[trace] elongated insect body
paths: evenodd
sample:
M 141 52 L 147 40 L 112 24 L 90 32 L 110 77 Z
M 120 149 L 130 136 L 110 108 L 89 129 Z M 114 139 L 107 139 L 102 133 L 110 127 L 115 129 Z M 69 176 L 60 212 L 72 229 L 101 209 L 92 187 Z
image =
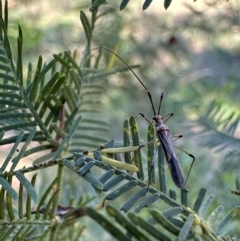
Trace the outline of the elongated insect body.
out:
M 174 148 L 172 136 L 168 127 L 164 124 L 167 120 L 173 116 L 173 112 L 164 117 L 160 115 L 161 104 L 163 99 L 164 92 L 172 83 L 176 78 L 182 76 L 175 76 L 164 89 L 160 96 L 160 100 L 158 108 L 158 112 L 156 112 L 153 102 L 152 97 L 150 92 L 145 85 L 132 69 L 121 57 L 111 50 L 105 47 L 98 47 L 94 49 L 98 49 L 102 48 L 105 49 L 113 54 L 121 60 L 137 79 L 147 92 L 148 97 L 150 101 L 154 115 L 152 122 L 147 118 L 140 112 L 135 118 L 140 115 L 152 126 L 154 120 L 154 127 L 155 125 L 157 135 L 160 142 L 164 151 L 165 157 L 173 180 L 176 186 L 180 188 L 184 188 L 192 167 L 195 160 L 195 157 L 191 154 L 178 147 L 177 148 L 181 150 L 193 159 L 185 181 L 184 178 L 183 172 L 181 168 L 180 163 L 176 155 Z M 148 186 L 150 183 L 150 178 L 153 168 L 154 164 L 154 160 L 152 160 L 151 167 L 149 175 L 149 181 Z M 164 121 L 163 118 L 167 118 Z
M 184 187 L 184 176 L 178 159 L 174 150 L 173 142 L 171 132 L 168 128 L 163 122 L 162 117 L 159 115 L 155 115 L 153 118 L 154 122 L 155 120 L 155 125 L 158 138 L 163 148 L 167 163 L 168 163 L 168 167 L 170 171 L 172 178 L 174 182 L 177 187 L 182 188 Z

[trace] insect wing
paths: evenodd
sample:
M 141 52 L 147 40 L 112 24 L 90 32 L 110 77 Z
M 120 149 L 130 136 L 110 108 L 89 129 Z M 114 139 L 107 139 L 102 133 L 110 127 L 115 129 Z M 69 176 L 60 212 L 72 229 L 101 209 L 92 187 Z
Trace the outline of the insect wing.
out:
M 177 187 L 182 188 L 184 187 L 184 178 L 182 170 L 180 166 L 180 164 L 175 152 L 172 139 L 172 134 L 171 136 L 170 130 L 163 130 L 165 131 L 158 130 L 157 134 L 160 141 L 162 145 L 165 155 L 168 165 L 172 178 L 174 182 Z

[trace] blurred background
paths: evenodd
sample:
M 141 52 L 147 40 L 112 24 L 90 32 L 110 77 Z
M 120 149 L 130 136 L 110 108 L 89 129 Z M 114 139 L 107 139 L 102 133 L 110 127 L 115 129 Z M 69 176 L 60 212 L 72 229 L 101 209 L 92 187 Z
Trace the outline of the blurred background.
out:
M 195 155 L 196 159 L 187 186 L 195 196 L 201 186 L 206 187 L 215 196 L 213 209 L 218 205 L 223 205 L 226 212 L 230 211 L 233 207 L 239 205 L 239 196 L 233 196 L 230 191 L 236 189 L 235 182 L 240 175 L 240 134 L 238 122 L 240 114 L 239 106 L 240 100 L 240 28 L 239 23 L 240 13 L 239 0 L 223 1 L 210 0 L 206 1 L 195 1 L 186 0 L 173 2 L 166 12 L 161 1 L 153 1 L 148 10 L 142 11 L 142 1 L 131 1 L 123 11 L 119 10 L 120 1 L 109 2 L 99 8 L 98 13 L 109 12 L 106 16 L 97 21 L 93 38 L 93 47 L 102 45 L 114 50 L 118 54 L 130 65 L 139 65 L 140 67 L 134 70 L 150 91 L 155 104 L 158 108 L 160 94 L 175 75 L 182 75 L 181 79 L 174 81 L 164 94 L 161 112 L 163 116 L 174 111 L 174 116 L 166 123 L 174 135 L 184 135 L 174 144 Z M 42 55 L 45 62 L 52 60 L 52 55 L 67 50 L 76 51 L 80 57 L 83 53 L 86 39 L 79 17 L 79 11 L 84 10 L 87 15 L 91 16 L 89 9 L 92 1 L 41 0 L 43 1 L 22 0 L 20 1 L 9 1 L 9 33 L 12 38 L 12 46 L 16 52 L 17 25 L 20 24 L 23 30 L 24 48 L 23 54 L 26 68 L 29 61 L 36 67 L 38 55 Z M 104 115 L 109 122 L 109 139 L 122 140 L 122 123 L 128 117 L 142 112 L 150 119 L 154 116 L 146 91 L 131 73 L 127 72 L 110 76 L 103 101 L 105 105 Z M 113 59 L 111 54 L 103 50 L 103 60 L 100 67 L 104 70 L 117 66 L 123 66 L 122 62 L 117 59 Z M 192 159 L 178 150 L 177 151 L 185 176 L 188 171 Z M 138 122 L 142 141 L 146 142 L 147 124 L 140 116 Z M 97 51 L 92 51 L 93 58 L 97 55 Z M 173 183 L 169 182 L 170 188 Z M 229 199 L 224 198 L 231 195 Z

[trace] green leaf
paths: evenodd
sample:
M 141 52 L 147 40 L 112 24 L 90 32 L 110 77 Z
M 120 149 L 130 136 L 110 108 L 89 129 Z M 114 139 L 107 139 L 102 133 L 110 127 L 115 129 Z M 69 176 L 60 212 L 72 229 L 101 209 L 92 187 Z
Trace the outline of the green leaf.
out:
M 122 10 L 126 7 L 130 0 L 122 0 L 121 4 L 120 5 L 120 10 Z
M 117 237 L 119 241 L 130 241 L 132 240 L 128 235 L 123 233 L 122 230 L 115 226 L 112 221 L 108 220 L 105 216 L 106 215 L 103 215 L 94 209 L 89 207 L 86 207 L 85 210 L 89 217 L 91 217 L 94 221 L 99 223 L 103 228 L 107 228 L 107 230 L 113 237 Z
M 148 241 L 152 240 L 148 238 L 149 237 L 145 234 L 129 221 L 125 215 L 112 205 L 108 204 L 106 207 L 106 209 L 109 215 L 115 218 L 116 221 L 121 225 L 131 234 L 138 240 L 144 240 Z
M 88 44 L 89 46 L 91 41 L 92 35 L 92 30 L 88 19 L 85 13 L 83 12 L 85 11 L 80 11 L 80 19 L 82 23 L 87 39 Z
M 138 129 L 138 125 L 137 124 L 134 116 L 131 116 L 129 119 L 130 128 L 132 135 L 133 146 L 140 146 L 139 133 Z M 141 153 L 140 151 L 137 151 L 133 154 L 135 154 L 134 160 L 137 167 L 138 167 L 139 171 L 138 170 L 137 175 L 140 180 L 144 180 L 143 162 L 142 160 Z
M 190 214 L 184 224 L 178 236 L 178 240 L 177 238 L 178 241 L 182 241 L 186 240 L 189 233 L 192 227 L 193 222 L 194 218 L 195 217 L 191 214 Z
M 226 225 L 227 224 L 239 213 L 240 209 L 240 207 L 238 206 L 234 208 L 220 221 L 220 222 L 216 228 L 216 232 L 219 234 L 223 232 L 223 229 Z
M 39 78 L 42 66 L 42 58 L 40 55 L 39 58 L 35 74 L 35 76 L 32 83 L 31 84 L 31 88 L 29 96 L 29 100 L 32 102 L 37 98 L 37 94 L 39 86 Z
M 180 231 L 181 230 L 177 227 L 167 219 L 163 216 L 163 214 L 156 209 L 150 209 L 149 211 L 155 220 L 162 226 L 167 230 L 172 233 L 176 235 L 178 235 Z
M 172 1 L 173 0 L 164 0 L 164 7 L 167 11 L 167 9 L 170 5 Z
M 91 11 L 93 11 L 101 5 L 107 1 L 105 0 L 98 0 L 94 1 L 94 2 L 91 7 L 90 10 Z
M 20 172 L 16 172 L 16 176 L 23 186 L 24 186 L 28 193 L 35 202 L 38 200 L 38 196 L 34 188 L 31 183 L 32 182 L 29 182 L 27 178 Z
M 0 176 L 0 184 L 8 193 L 13 199 L 17 199 L 18 198 L 18 194 L 17 193 L 12 187 L 7 180 Z
M 130 146 L 131 142 L 130 144 L 130 133 L 129 122 L 127 118 L 124 122 L 123 127 L 123 138 L 124 146 L 126 147 Z M 132 158 L 130 153 L 129 152 L 125 152 L 127 153 L 124 153 L 124 159 L 126 163 L 132 164 Z
M 53 54 L 54 58 L 58 61 L 64 66 L 68 69 L 71 69 L 73 67 L 59 55 Z
M 143 5 L 143 10 L 146 10 L 150 5 L 152 1 L 153 0 L 145 0 L 144 4 Z
M 198 213 L 201 207 L 203 200 L 204 199 L 207 192 L 207 189 L 206 188 L 202 188 L 199 190 L 198 197 L 195 202 L 193 208 L 193 210 L 197 213 Z
M 150 234 L 158 240 L 170 241 L 171 239 L 168 237 L 163 233 L 162 233 L 160 229 L 155 227 L 148 222 L 146 221 L 142 218 L 137 215 L 138 214 L 132 213 L 128 213 L 128 216 L 131 221 L 135 224 L 139 226 L 142 229 L 140 230 L 144 230 Z

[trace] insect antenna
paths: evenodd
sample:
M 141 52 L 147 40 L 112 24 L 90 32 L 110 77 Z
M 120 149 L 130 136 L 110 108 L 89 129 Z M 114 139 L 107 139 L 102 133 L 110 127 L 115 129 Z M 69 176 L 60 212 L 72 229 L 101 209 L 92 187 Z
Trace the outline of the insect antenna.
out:
M 164 93 L 167 89 L 172 83 L 176 78 L 181 78 L 181 76 L 179 75 L 174 76 L 173 78 L 164 89 L 161 94 L 160 99 L 158 110 L 158 115 L 160 115 L 161 104 L 164 96 Z
M 151 94 L 149 90 L 148 89 L 137 75 L 133 70 L 120 56 L 110 49 L 106 47 L 102 46 L 94 48 L 92 50 L 100 49 L 102 48 L 112 53 L 113 54 L 122 61 L 125 65 L 132 73 L 137 79 L 145 89 L 146 90 L 151 103 L 154 114 L 155 116 L 156 114 L 156 113 L 153 103 Z

